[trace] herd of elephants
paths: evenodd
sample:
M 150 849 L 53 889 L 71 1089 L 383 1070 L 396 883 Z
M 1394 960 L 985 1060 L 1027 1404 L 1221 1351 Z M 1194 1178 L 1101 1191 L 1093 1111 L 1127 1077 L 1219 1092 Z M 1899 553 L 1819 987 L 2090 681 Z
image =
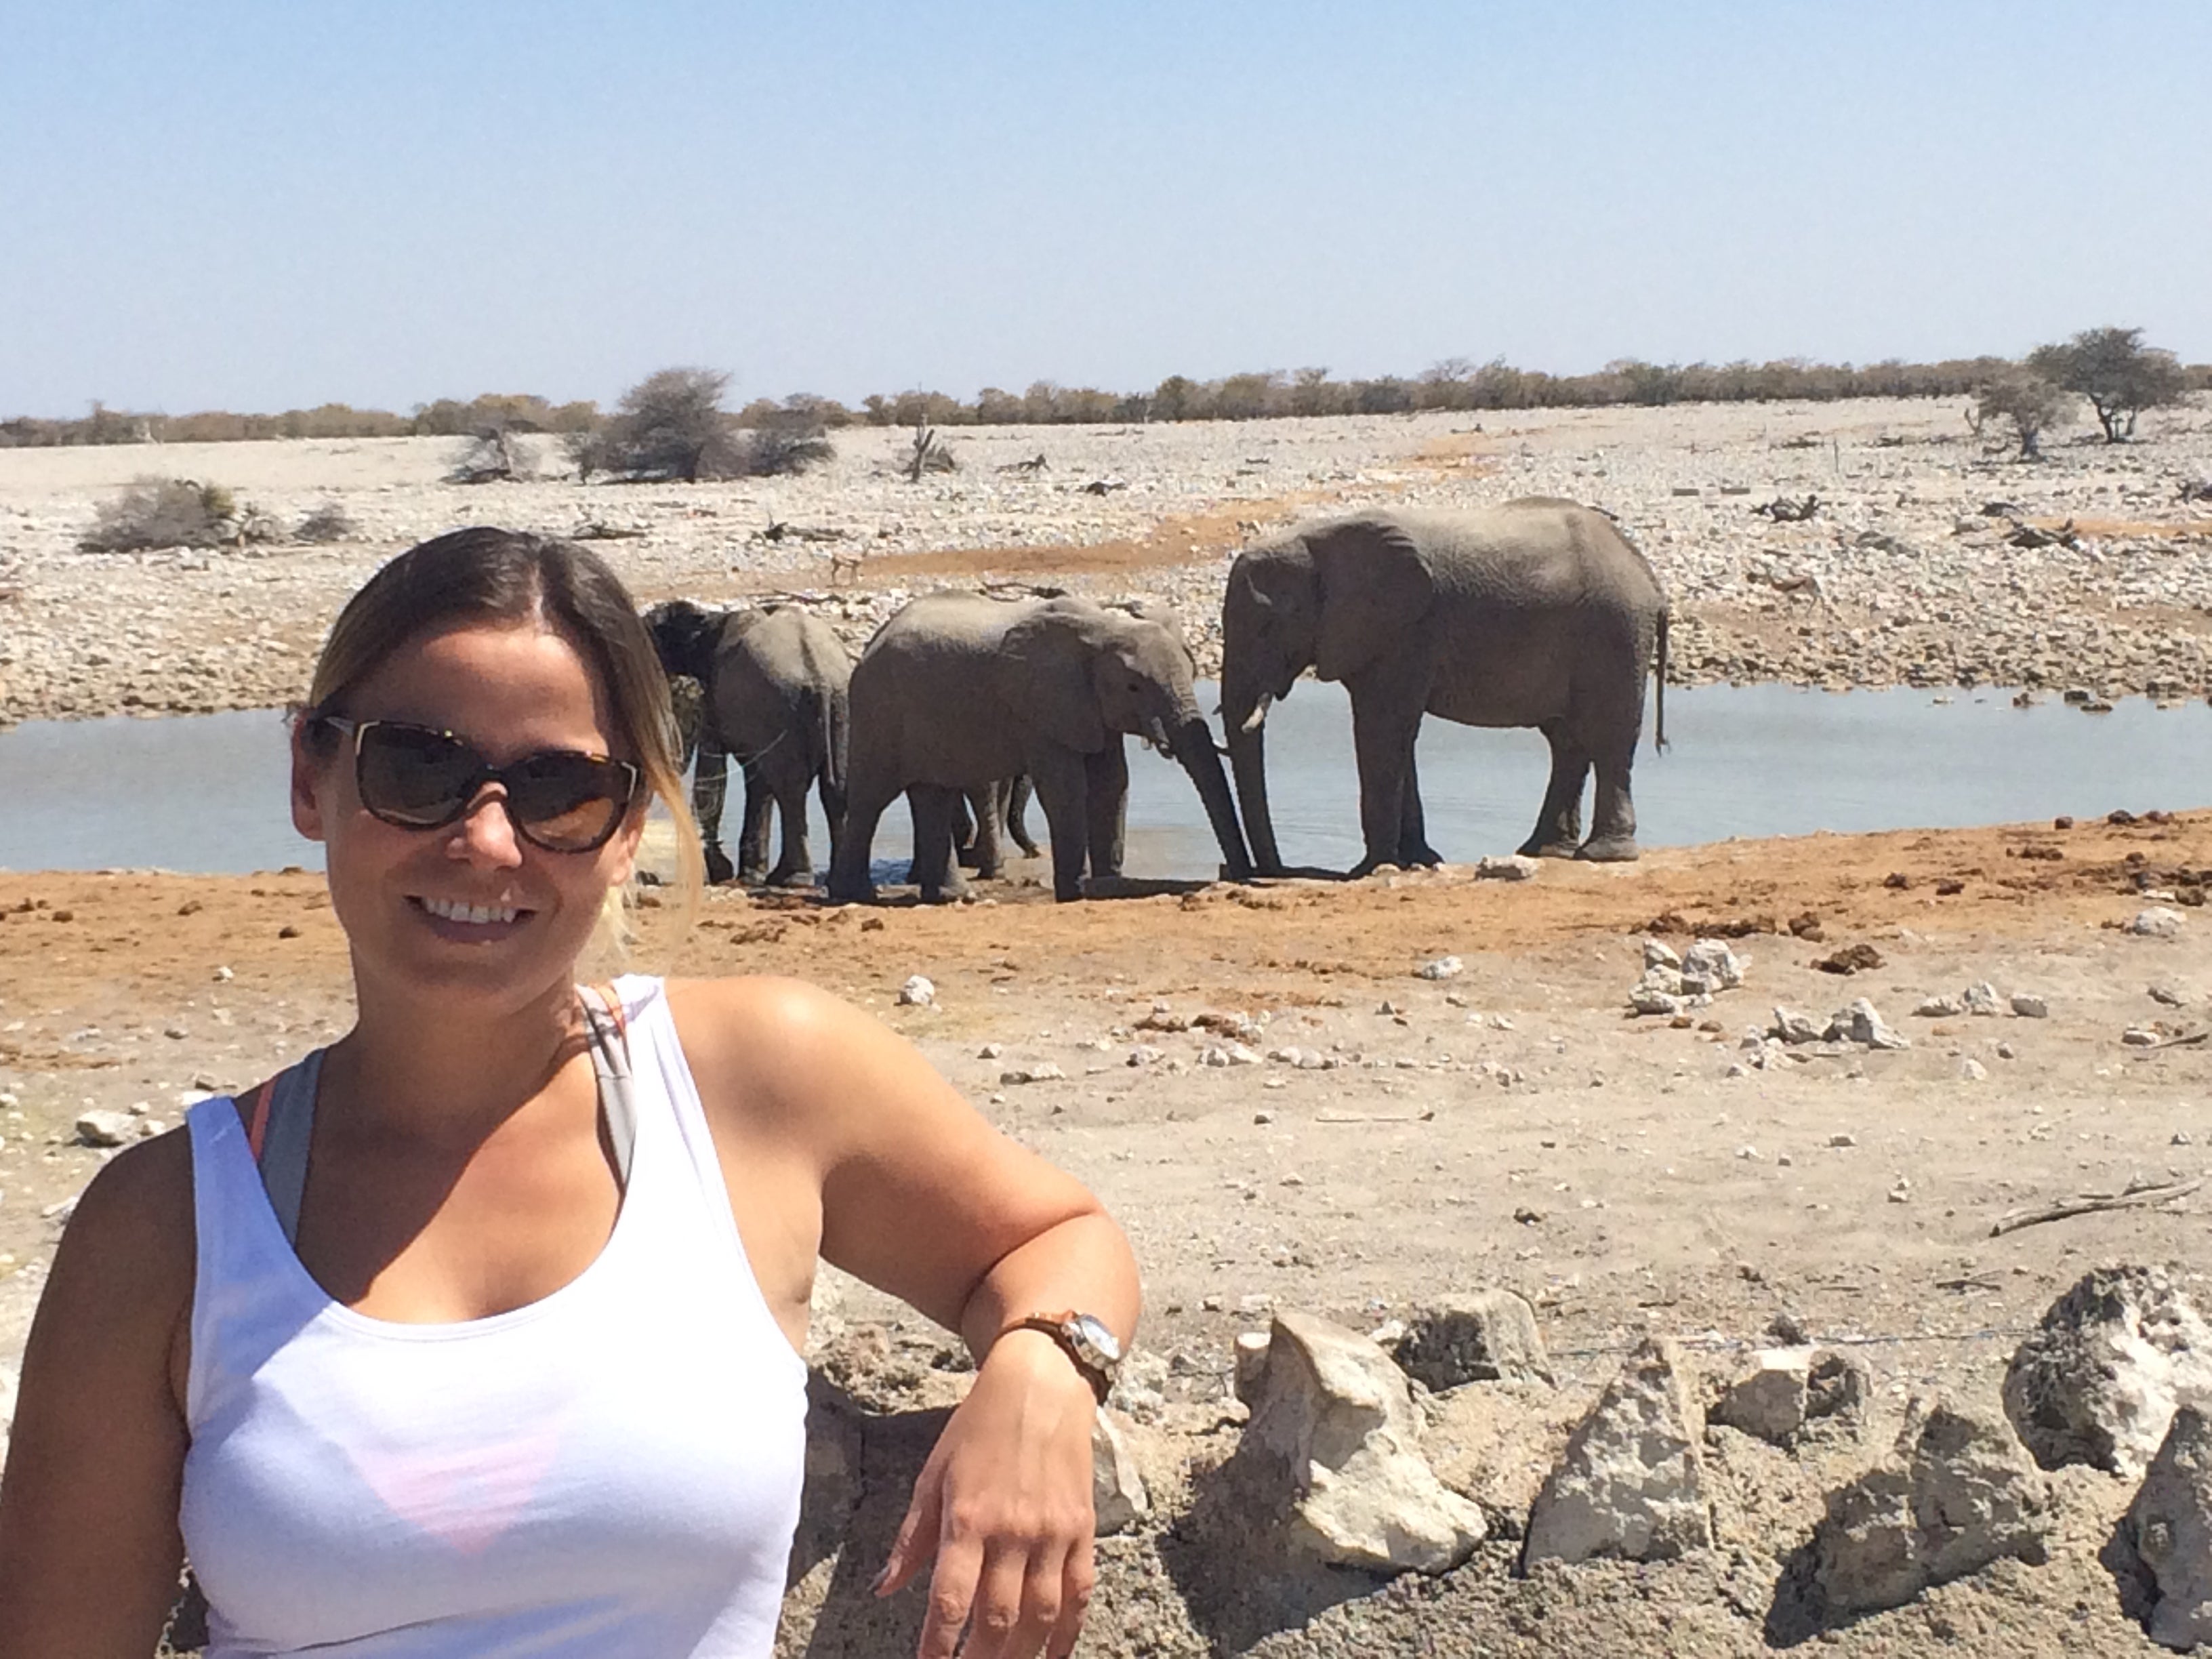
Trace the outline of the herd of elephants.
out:
M 1416 736 L 1425 714 L 1474 726 L 1534 727 L 1550 743 L 1551 775 L 1525 854 L 1615 860 L 1638 856 L 1630 775 L 1643 725 L 1644 683 L 1656 666 L 1662 744 L 1668 603 L 1652 568 L 1602 512 L 1559 499 L 1530 498 L 1467 512 L 1378 511 L 1301 526 L 1235 558 L 1223 598 L 1220 713 L 1227 745 L 1218 745 L 1194 691 L 1195 665 L 1174 615 L 1143 604 L 1109 607 L 1068 595 L 1011 600 L 954 591 L 917 597 L 885 621 L 854 661 L 829 626 L 796 605 L 720 612 L 674 599 L 646 613 L 665 669 L 699 683 L 697 803 L 711 879 L 811 885 L 806 798 L 817 787 L 833 836 L 828 896 L 840 903 L 872 899 L 870 851 L 881 813 L 903 793 L 914 819 L 911 878 L 927 902 L 964 896 L 963 863 L 988 879 L 1000 874 L 1007 838 L 1033 855 L 1021 811 L 1032 792 L 1045 817 L 1057 899 L 1081 898 L 1086 882 L 1121 875 L 1127 781 L 1125 739 L 1139 738 L 1179 762 L 1201 797 L 1230 879 L 1285 873 L 1267 806 L 1263 730 L 1266 710 L 1306 672 L 1346 686 L 1352 705 L 1364 855 L 1351 872 L 1440 862 L 1427 837 L 1415 766 Z M 720 846 L 725 753 L 741 762 L 746 803 L 735 867 Z M 1595 770 L 1593 827 L 1582 836 L 1582 797 Z M 779 856 L 768 861 L 771 805 L 782 823 Z

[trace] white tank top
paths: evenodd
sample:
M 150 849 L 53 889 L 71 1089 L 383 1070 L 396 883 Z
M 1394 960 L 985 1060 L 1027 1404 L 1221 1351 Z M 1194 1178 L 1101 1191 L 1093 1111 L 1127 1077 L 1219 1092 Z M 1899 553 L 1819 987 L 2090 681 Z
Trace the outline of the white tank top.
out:
M 309 1653 L 342 1659 L 507 1659 L 763 1656 L 770 1653 L 799 1505 L 807 1372 L 773 1318 L 744 1255 L 702 1109 L 659 981 L 631 976 L 616 983 L 628 1020 L 638 1122 L 629 1182 L 608 1243 L 577 1279 L 536 1303 L 472 1322 L 410 1325 L 368 1317 L 332 1300 L 306 1271 L 279 1228 L 232 1100 L 210 1098 L 190 1110 L 198 1243 L 180 1522 L 187 1552 L 211 1607 L 209 1659 Z

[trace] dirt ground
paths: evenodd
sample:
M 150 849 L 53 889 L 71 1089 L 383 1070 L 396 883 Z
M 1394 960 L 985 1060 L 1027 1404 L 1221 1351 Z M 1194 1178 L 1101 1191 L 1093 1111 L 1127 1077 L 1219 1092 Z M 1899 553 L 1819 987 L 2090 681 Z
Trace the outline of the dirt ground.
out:
M 1530 881 L 1476 880 L 1468 868 L 1240 887 L 1157 884 L 1116 899 L 1054 906 L 1032 864 L 976 905 L 830 908 L 811 899 L 714 891 L 688 928 L 672 895 L 648 891 L 636 966 L 684 974 L 788 971 L 831 986 L 905 1031 L 997 1124 L 1094 1184 L 1130 1231 L 1147 1275 L 1145 1346 L 1165 1360 L 1170 1397 L 1196 1409 L 1222 1395 L 1233 1338 L 1279 1304 L 1325 1313 L 1363 1328 L 1448 1291 L 1503 1283 L 1534 1302 L 1571 1401 L 1585 1398 L 1647 1328 L 1692 1340 L 1702 1364 L 1724 1371 L 1782 1316 L 1863 1356 L 1887 1405 L 1929 1386 L 1987 1395 L 2023 1328 L 2092 1263 L 2118 1259 L 2208 1266 L 2204 1196 L 1990 1234 L 2017 1206 L 2203 1174 L 2212 1127 L 2212 916 L 2198 907 L 2212 854 L 2212 811 L 2146 820 L 1717 844 L 1604 867 L 1547 861 Z M 104 1155 L 73 1143 L 76 1115 L 93 1105 L 143 1109 L 147 1129 L 174 1124 L 182 1099 L 252 1082 L 345 1025 L 346 959 L 318 876 L 294 872 L 237 878 L 125 872 L 0 876 L 0 1358 L 12 1362 L 66 1201 Z M 1749 960 L 1747 984 L 1682 1021 L 1626 1014 L 1643 939 L 1723 932 Z M 1864 995 L 1911 1046 L 1746 1048 L 1780 1004 L 1820 1018 Z M 2123 1633 L 2106 1578 L 2084 1556 L 2057 1578 L 2006 1568 L 1991 1591 L 2040 1631 L 2045 1596 L 2102 1585 L 2093 1627 Z M 2048 1017 L 1922 1017 L 1916 1006 L 1978 981 L 2045 1000 Z M 1557 1586 L 1512 1592 L 1494 1562 L 1454 1577 L 1471 1602 L 1521 1619 Z M 1895 1614 L 1854 1628 L 1853 1651 L 1917 1651 L 1929 1627 L 1917 1612 L 1903 1646 Z M 2139 938 L 2124 924 L 2170 894 L 2178 936 Z M 1604 1648 L 1608 1589 L 1565 1624 Z M 843 1321 L 897 1316 L 849 1285 L 833 1298 Z M 897 987 L 917 972 L 936 982 L 937 1006 L 896 1006 Z M 1880 963 L 1838 975 L 1814 963 L 1863 945 Z M 1241 1035 L 1254 1063 L 1206 1064 Z M 1018 1084 L 1004 1074 L 1049 1063 L 1064 1076 Z M 1450 955 L 1463 970 L 1433 981 L 1415 970 Z M 1375 1618 L 1418 1594 L 1399 1588 L 1375 1602 Z

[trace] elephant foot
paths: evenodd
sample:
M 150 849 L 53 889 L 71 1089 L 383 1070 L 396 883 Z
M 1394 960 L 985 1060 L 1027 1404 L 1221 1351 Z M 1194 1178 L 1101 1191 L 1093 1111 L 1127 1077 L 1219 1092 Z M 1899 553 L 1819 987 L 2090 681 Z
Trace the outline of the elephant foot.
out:
M 1042 855 L 1038 844 L 1030 840 L 1017 837 L 1015 842 L 1023 858 L 1033 860 Z
M 1395 872 L 1401 868 L 1395 858 L 1370 856 L 1362 860 L 1346 872 L 1346 878 L 1349 880 L 1360 880 L 1385 871 Z
M 737 872 L 737 880 L 742 885 L 757 887 L 769 884 L 770 878 L 765 866 L 741 866 Z
M 1401 867 L 1437 867 L 1443 862 L 1442 856 L 1424 842 L 1412 848 L 1401 848 L 1396 861 Z
M 722 884 L 732 882 L 736 872 L 726 852 L 718 844 L 708 842 L 702 848 L 706 880 L 712 884 Z
M 1519 856 L 1571 860 L 1583 856 L 1581 847 L 1571 840 L 1540 842 L 1532 839 L 1516 850 Z
M 872 904 L 877 898 L 872 883 L 863 882 L 857 884 L 842 883 L 833 878 L 829 886 L 826 896 L 831 904 Z
M 1574 855 L 1581 860 L 1595 862 L 1626 862 L 1637 860 L 1640 856 L 1640 848 L 1632 835 L 1606 837 L 1595 837 L 1583 845 Z
M 770 872 L 763 884 L 783 888 L 810 888 L 816 884 L 812 871 L 800 866 Z

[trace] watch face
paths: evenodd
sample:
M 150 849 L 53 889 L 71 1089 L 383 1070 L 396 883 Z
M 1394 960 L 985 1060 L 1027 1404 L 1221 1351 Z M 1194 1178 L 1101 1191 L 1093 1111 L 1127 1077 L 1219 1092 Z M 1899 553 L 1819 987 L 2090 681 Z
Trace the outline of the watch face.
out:
M 1117 1365 L 1122 1358 L 1121 1345 L 1111 1329 L 1095 1316 L 1086 1314 L 1077 1314 L 1072 1322 L 1077 1339 L 1085 1345 L 1096 1350 L 1107 1365 Z

